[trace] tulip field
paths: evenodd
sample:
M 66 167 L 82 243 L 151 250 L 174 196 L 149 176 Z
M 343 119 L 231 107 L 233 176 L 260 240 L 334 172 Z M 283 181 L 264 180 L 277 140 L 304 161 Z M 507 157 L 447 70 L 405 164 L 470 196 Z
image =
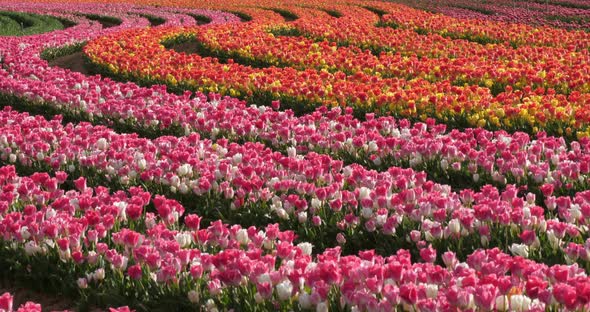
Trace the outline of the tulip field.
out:
M 0 312 L 51 311 L 44 301 L 16 295 L 19 289 L 28 289 L 68 301 L 61 309 L 84 311 L 590 311 L 590 4 L 582 0 L 429 1 L 272 0 L 131 0 L 125 4 L 112 0 L 46 0 L 38 2 L 0 0 Z

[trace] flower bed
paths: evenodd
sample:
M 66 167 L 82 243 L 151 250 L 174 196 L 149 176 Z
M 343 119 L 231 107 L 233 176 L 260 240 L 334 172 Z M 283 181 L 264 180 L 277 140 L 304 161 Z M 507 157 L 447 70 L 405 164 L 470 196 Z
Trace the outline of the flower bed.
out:
M 212 2 L 205 8 L 180 8 L 133 5 L 1 3 L 1 9 L 56 16 L 77 23 L 70 28 L 33 36 L 0 38 L 0 95 L 4 108 L 0 116 L 0 278 L 69 297 L 89 306 L 128 306 L 141 312 L 160 309 L 191 310 L 414 310 L 585 310 L 589 308 L 590 237 L 589 144 L 585 131 L 587 35 L 555 29 L 489 22 L 461 21 L 385 3 L 325 4 L 308 1 L 294 6 L 259 1 L 242 3 Z M 98 71 L 118 80 L 78 73 L 49 65 L 48 61 L 79 50 L 83 49 Z M 197 51 L 220 59 L 172 51 L 189 45 L 196 42 Z M 12 310 L 10 294 L 0 298 L 0 310 Z M 243 97 L 246 101 L 221 96 L 215 92 Z M 501 92 L 493 92 L 493 84 L 506 85 Z M 26 304 L 23 311 L 39 309 L 38 305 Z
M 587 136 L 587 84 L 584 75 L 564 73 L 579 67 L 563 57 L 580 62 L 580 68 L 585 68 L 586 52 L 567 52 L 563 49 L 545 47 L 516 49 L 494 45 L 475 50 L 459 44 L 452 50 L 469 51 L 464 58 L 445 61 L 437 57 L 417 60 L 392 54 L 383 54 L 378 58 L 370 53 L 353 48 L 339 48 L 333 43 L 324 40 L 321 45 L 309 40 L 296 37 L 274 37 L 272 24 L 250 22 L 248 26 L 231 25 L 208 28 L 135 30 L 100 38 L 84 48 L 93 63 L 100 66 L 104 73 L 135 79 L 145 84 L 165 83 L 173 90 L 187 90 L 222 93 L 269 105 L 273 100 L 281 99 L 283 104 L 299 113 L 310 112 L 316 105 L 351 106 L 361 118 L 365 112 L 422 120 L 431 117 L 457 128 L 479 126 L 494 129 L 523 130 L 532 133 L 542 130 L 571 138 Z M 164 49 L 161 42 L 173 43 L 179 41 L 196 40 L 202 52 L 225 59 L 235 59 L 242 64 L 232 61 L 224 62 L 194 54 L 186 54 Z M 331 41 L 340 41 L 327 35 L 330 29 L 308 29 L 317 25 L 300 17 L 293 23 L 305 33 L 320 34 Z M 377 32 L 370 32 L 376 39 L 385 36 L 405 36 L 406 32 L 392 32 L 371 26 Z M 521 66 L 514 60 L 530 58 L 532 53 L 540 56 L 539 62 L 525 62 Z M 439 44 L 438 41 L 421 40 L 417 33 L 406 42 Z M 327 25 L 340 23 L 343 18 L 325 18 Z M 430 50 L 432 46 L 419 47 L 411 46 L 408 51 Z M 368 34 L 363 28 L 349 26 L 358 34 Z M 480 61 L 467 60 L 471 54 L 481 55 Z M 140 57 L 137 62 L 126 62 L 131 57 Z M 548 55 L 556 54 L 557 63 Z M 484 53 L 494 55 L 491 59 L 486 58 Z M 282 50 L 283 45 L 294 48 Z M 458 40 L 447 40 L 453 45 Z M 352 41 L 367 42 L 359 38 Z
M 569 309 L 581 308 L 587 304 L 589 279 L 582 269 L 557 265 L 551 267 L 518 257 L 510 257 L 497 249 L 479 250 L 467 257 L 466 262 L 459 262 L 452 251 L 440 256 L 446 267 L 431 264 L 438 259 L 435 251 L 429 247 L 420 252 L 423 263 L 411 263 L 409 252 L 401 250 L 385 259 L 370 252 L 360 252 L 358 256 L 341 256 L 339 248 L 329 249 L 312 258 L 312 244 L 292 245 L 293 232 L 278 232 L 278 227 L 271 225 L 261 232 L 252 227 L 247 229 L 215 222 L 207 228 L 200 229 L 200 216 L 184 215 L 184 226 L 177 224 L 185 209 L 175 201 L 159 196 L 154 197 L 138 188 L 112 194 L 104 187 L 88 188 L 83 177 L 74 181 L 76 190 L 64 191 L 59 186 L 68 178 L 66 173 L 57 171 L 55 177 L 37 173 L 29 177 L 17 177 L 13 167 L 1 167 L 0 172 L 2 187 L 2 262 L 30 265 L 29 272 L 16 272 L 22 279 L 43 280 L 48 272 L 34 270 L 43 264 L 60 273 L 64 289 L 71 288 L 74 280 L 83 298 L 101 297 L 108 302 L 109 295 L 126 294 L 126 299 L 143 298 L 141 306 L 145 308 L 174 297 L 176 304 L 190 310 L 203 302 L 210 310 L 217 306 L 250 308 L 254 305 L 284 310 L 294 307 L 321 309 L 351 306 L 360 309 L 391 309 L 397 305 L 427 309 L 471 308 L 543 310 L 547 306 L 561 305 Z M 6 310 L 11 311 L 10 297 L 4 294 L 1 303 Z M 152 205 L 157 214 L 145 211 L 147 205 Z M 24 308 L 38 308 L 30 303 Z

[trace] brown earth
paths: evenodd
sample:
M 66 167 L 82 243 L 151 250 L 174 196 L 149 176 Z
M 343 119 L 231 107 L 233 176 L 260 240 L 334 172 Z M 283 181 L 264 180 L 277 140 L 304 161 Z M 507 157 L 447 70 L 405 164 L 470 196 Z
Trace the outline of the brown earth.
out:
M 13 297 L 13 305 L 14 311 L 21 305 L 29 301 L 31 301 L 42 305 L 43 311 L 61 311 L 65 310 L 70 309 L 75 306 L 71 301 L 62 297 L 53 295 L 45 294 L 21 288 L 15 287 L 11 287 L 3 284 L 0 288 L 0 295 L 9 292 Z
M 196 41 L 197 40 L 191 40 L 189 41 L 175 44 L 169 47 L 168 48 L 175 51 L 180 53 L 193 54 L 198 53 L 198 45 Z
M 76 311 L 76 302 L 62 296 L 38 292 L 13 286 L 2 283 L 0 286 L 0 296 L 6 292 L 9 292 L 13 297 L 13 308 L 15 311 L 23 304 L 30 301 L 41 305 L 44 312 L 52 312 L 68 310 L 69 311 Z M 103 312 L 105 311 L 97 308 L 91 308 L 88 312 Z
M 83 52 L 78 52 L 71 54 L 56 58 L 47 63 L 51 66 L 55 66 L 71 70 L 69 71 L 77 72 L 81 73 L 85 75 L 91 75 L 88 69 L 85 65 L 84 55 Z

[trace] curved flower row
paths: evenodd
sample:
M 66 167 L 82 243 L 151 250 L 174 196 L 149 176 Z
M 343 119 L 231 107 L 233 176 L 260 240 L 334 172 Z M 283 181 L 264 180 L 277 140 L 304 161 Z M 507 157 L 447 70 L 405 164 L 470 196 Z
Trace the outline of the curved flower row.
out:
M 576 49 L 583 50 L 589 46 L 589 35 L 583 31 L 569 31 L 562 29 L 552 27 L 540 26 L 530 26 L 523 23 L 508 23 L 499 21 L 495 21 L 476 19 L 458 19 L 444 15 L 428 13 L 420 10 L 409 10 L 404 6 L 385 5 L 381 4 L 378 7 L 388 10 L 393 10 L 387 15 L 383 16 L 385 22 L 392 21 L 402 27 L 415 28 L 421 28 L 433 33 L 437 33 L 442 35 L 451 34 L 461 37 L 476 36 L 488 37 L 493 42 L 511 42 L 517 45 L 549 46 L 566 47 L 572 44 Z
M 13 167 L 1 167 L 0 174 L 2 215 L 0 225 L 3 241 L 3 255 L 8 245 L 13 257 L 22 261 L 55 261 L 53 267 L 72 268 L 83 276 L 63 276 L 66 281 L 78 284 L 80 293 L 90 295 L 110 288 L 156 300 L 154 289 L 171 285 L 186 298 L 177 301 L 177 305 L 190 308 L 190 304 L 204 303 L 210 311 L 221 305 L 228 307 L 239 302 L 229 301 L 233 293 L 238 293 L 250 304 L 284 310 L 294 307 L 327 311 L 328 307 L 355 308 L 362 310 L 387 311 L 399 306 L 423 310 L 445 310 L 462 309 L 543 311 L 548 308 L 586 309 L 590 301 L 590 278 L 576 265 L 551 267 L 518 257 L 511 257 L 495 249 L 476 251 L 461 263 L 451 251 L 440 255 L 447 268 L 432 264 L 439 256 L 430 247 L 422 250 L 422 263 L 412 263 L 408 251 L 400 250 L 394 255 L 384 258 L 371 251 L 360 252 L 358 256 L 341 256 L 339 248 L 330 249 L 314 257 L 310 256 L 312 246 L 307 243 L 292 245 L 293 232 L 280 232 L 276 226 L 270 225 L 264 230 L 231 226 L 217 222 L 201 230 L 198 215 L 184 216 L 184 227 L 177 223 L 184 210 L 177 202 L 158 196 L 151 199 L 151 195 L 137 188 L 111 195 L 105 187 L 88 188 L 83 178 L 75 180 L 76 190 L 65 192 L 59 188 L 68 174 L 59 171 L 55 177 L 37 173 L 29 177 L 17 177 Z M 0 307 L 11 310 L 9 296 L 4 295 L 0 300 Z M 151 202 L 159 214 L 146 213 L 143 208 Z M 40 274 L 32 268 L 30 275 Z
M 239 2 L 217 1 L 210 1 L 205 4 L 199 4 L 203 7 L 246 13 L 256 20 L 265 18 L 263 9 L 276 9 L 292 13 L 296 17 L 304 17 L 309 14 L 317 14 L 304 11 L 308 8 L 337 12 L 336 16 L 356 17 L 358 21 L 363 21 L 369 12 L 364 8 L 368 8 L 373 12 L 385 15 L 389 12 L 398 15 L 412 16 L 412 20 L 402 17 L 403 21 L 408 24 L 417 23 L 428 28 L 432 32 L 441 32 L 443 27 L 461 33 L 483 33 L 495 39 L 508 41 L 518 39 L 519 44 L 537 46 L 549 46 L 566 47 L 571 45 L 580 50 L 586 49 L 589 45 L 589 35 L 581 31 L 575 32 L 562 29 L 547 27 L 529 26 L 524 23 L 518 23 L 516 18 L 490 22 L 471 19 L 460 19 L 419 11 L 400 4 L 375 1 L 352 2 L 348 1 L 332 1 L 328 3 L 309 0 L 305 1 L 279 3 L 267 0 L 248 0 Z M 162 5 L 170 5 L 170 4 L 195 7 L 190 1 L 171 1 L 161 0 L 157 2 Z M 515 10 L 519 9 L 501 4 L 488 6 L 509 14 L 510 9 Z M 535 8 L 547 9 L 544 5 L 538 5 L 531 3 L 526 3 L 531 7 L 531 11 Z M 562 12 L 565 8 L 558 9 L 551 7 L 556 14 L 567 14 Z M 341 28 L 341 33 L 354 34 L 348 28 Z M 136 0 L 135 3 L 151 4 L 152 1 Z M 581 10 L 566 13 L 581 15 Z M 356 33 L 355 36 L 365 36 L 369 34 Z M 523 35 L 531 32 L 530 36 Z M 487 16 L 493 19 L 495 16 Z M 102 2 L 113 2 L 105 0 Z M 374 13 L 373 19 L 377 17 Z
M 382 173 L 367 170 L 357 165 L 343 166 L 341 162 L 313 153 L 301 157 L 292 150 L 288 157 L 266 149 L 261 145 L 249 143 L 240 145 L 221 140 L 214 144 L 194 134 L 184 138 L 162 137 L 155 140 L 141 139 L 134 135 L 119 135 L 103 127 L 94 127 L 87 124 L 61 126 L 58 119 L 50 121 L 4 110 L 0 118 L 4 125 L 0 139 L 0 159 L 36 170 L 65 170 L 87 177 L 96 183 L 107 182 L 111 185 L 129 186 L 142 185 L 152 191 L 177 197 L 210 221 L 219 217 L 245 225 L 259 225 L 271 221 L 279 222 L 321 249 L 340 243 L 349 253 L 372 246 L 383 252 L 414 244 L 421 248 L 428 240 L 439 250 L 451 249 L 462 255 L 481 246 L 497 246 L 510 249 L 514 243 L 532 245 L 531 257 L 551 262 L 580 260 L 587 264 L 588 257 L 583 244 L 588 237 L 587 192 L 578 193 L 573 197 L 554 197 L 550 184 L 543 188 L 546 206 L 560 219 L 546 218 L 543 208 L 535 205 L 535 195 L 520 196 L 518 188 L 510 185 L 502 192 L 490 185 L 477 192 L 466 190 L 459 193 L 452 192 L 449 187 L 426 180 L 426 174 L 393 167 Z M 552 242 L 551 246 L 536 245 L 536 237 Z
M 413 55 L 403 55 L 398 53 L 386 52 L 376 55 L 369 51 L 363 51 L 356 47 L 337 47 L 335 42 L 323 41 L 315 42 L 314 38 L 305 38 L 293 36 L 274 36 L 282 32 L 297 31 L 298 28 L 284 24 L 272 24 L 249 23 L 225 25 L 211 28 L 191 30 L 188 34 L 219 55 L 239 58 L 242 62 L 254 63 L 259 62 L 270 65 L 290 66 L 300 70 L 311 68 L 333 72 L 341 71 L 347 74 L 349 79 L 355 79 L 354 74 L 358 72 L 385 77 L 399 77 L 407 79 L 423 78 L 431 82 L 449 81 L 455 85 L 474 84 L 492 89 L 496 93 L 504 92 L 507 85 L 520 90 L 527 86 L 533 89 L 541 88 L 546 89 L 551 88 L 560 93 L 568 94 L 574 91 L 585 93 L 590 91 L 587 74 L 590 64 L 587 57 L 583 58 L 576 53 L 568 53 L 565 59 L 559 57 L 541 62 L 520 62 L 508 57 L 500 59 L 494 57 L 496 47 L 490 47 L 488 53 L 448 59 L 444 58 L 418 57 L 428 51 L 412 51 Z M 317 24 L 317 18 L 297 19 L 296 24 Z
M 588 19 L 590 15 L 588 4 L 584 1 L 534 1 L 525 2 L 510 0 L 497 1 L 492 5 L 488 5 L 484 3 L 474 3 L 470 1 L 456 0 L 437 2 L 436 6 L 428 8 L 449 16 L 462 19 L 473 19 L 498 21 L 510 23 L 523 23 L 535 26 L 540 25 L 550 26 L 564 28 L 574 30 L 584 30 L 590 26 Z
M 62 37 L 55 35 L 55 42 L 47 40 L 31 40 L 25 45 L 8 40 L 3 47 L 5 68 L 0 73 L 0 89 L 7 93 L 26 97 L 30 100 L 42 100 L 68 114 L 78 114 L 91 120 L 120 121 L 134 125 L 134 129 L 152 128 L 156 134 L 171 128 L 178 131 L 167 133 L 183 134 L 195 131 L 214 139 L 224 136 L 232 140 L 254 140 L 266 143 L 281 150 L 294 146 L 299 153 L 310 151 L 329 154 L 333 157 L 383 170 L 392 166 L 408 166 L 429 171 L 443 181 L 448 177 L 457 176 L 480 183 L 513 183 L 530 186 L 532 191 L 545 183 L 552 184 L 559 194 L 572 190 L 584 190 L 588 174 L 588 141 L 584 139 L 573 143 L 570 149 L 563 139 L 541 135 L 535 138 L 519 133 L 510 135 L 503 132 L 490 132 L 483 129 L 445 132 L 444 125 L 409 123 L 388 117 L 373 118 L 369 114 L 368 121 L 362 122 L 336 109 L 330 110 L 320 109 L 308 116 L 296 117 L 291 113 L 260 108 L 229 98 L 207 101 L 201 96 L 190 101 L 187 94 L 180 96 L 169 94 L 161 87 L 141 88 L 131 84 L 121 84 L 97 77 L 89 77 L 50 67 L 38 57 L 44 42 L 57 45 L 68 42 L 75 32 L 70 32 Z
M 576 262 L 588 268 L 588 217 L 590 213 L 588 191 L 559 197 L 568 189 L 584 188 L 586 139 L 567 146 L 563 140 L 541 136 L 532 142 L 527 135 L 475 130 L 445 133 L 442 126 L 406 123 L 389 117 L 377 119 L 370 115 L 362 124 L 347 111 L 321 109 L 309 116 L 294 117 L 292 112 L 278 112 L 229 99 L 190 99 L 190 93 L 179 96 L 168 94 L 162 86 L 149 89 L 51 69 L 36 56 L 41 47 L 39 36 L 21 43 L 8 39 L 3 47 L 2 85 L 7 92 L 33 100 L 44 100 L 65 112 L 105 122 L 124 123 L 135 120 L 157 129 L 173 125 L 186 132 L 183 138 L 163 137 L 151 140 L 116 133 L 104 127 L 61 125 L 59 119 L 48 121 L 7 110 L 1 113 L 0 160 L 28 170 L 70 171 L 74 179 L 59 171 L 55 178 L 39 172 L 28 178 L 17 177 L 13 167 L 0 169 L 6 178 L 0 199 L 7 204 L 0 260 L 51 264 L 52 271 L 67 272 L 69 287 L 77 286 L 81 295 L 90 297 L 107 288 L 123 294 L 149 293 L 148 298 L 181 295 L 183 305 L 197 302 L 212 311 L 220 307 L 263 307 L 267 309 L 331 309 L 390 310 L 397 307 L 419 310 L 447 310 L 466 309 L 501 310 L 588 309 L 587 276 L 578 264 L 549 266 L 504 254 L 497 249 L 475 250 L 480 247 L 495 247 L 551 264 Z M 430 157 L 445 172 L 460 171 L 461 155 L 488 157 L 477 165 L 498 174 L 489 178 L 505 184 L 504 179 L 530 176 L 514 171 L 518 163 L 527 164 L 541 194 L 538 199 L 521 188 L 509 184 L 502 191 L 488 185 L 477 191 L 452 192 L 449 187 L 428 181 L 425 174 L 395 167 L 380 173 L 314 153 L 298 155 L 315 149 L 354 155 L 383 151 L 392 156 L 414 135 L 443 149 L 450 145 L 443 158 Z M 184 216 L 185 227 L 177 224 L 185 208 L 199 211 L 208 223 L 218 216 L 246 225 L 278 222 L 297 232 L 280 232 L 275 224 L 263 230 L 213 222 L 204 230 L 199 227 L 200 216 Z M 76 32 L 85 27 L 101 30 L 84 21 L 80 27 L 57 33 L 50 43 L 58 45 L 89 37 Z M 357 250 L 371 246 L 383 249 L 413 248 L 387 257 Z M 221 138 L 241 141 L 248 138 L 267 142 L 286 151 L 286 156 L 255 143 L 235 144 Z M 91 190 L 82 175 L 96 185 L 104 183 L 129 191 L 110 194 L 103 186 Z M 55 224 L 59 238 L 51 245 L 41 227 Z M 186 206 L 157 195 L 148 206 L 150 194 L 133 186 L 141 185 L 151 192 L 179 198 Z M 62 192 L 57 187 L 61 180 L 79 191 Z M 216 143 L 200 139 L 195 130 L 216 138 Z M 339 243 L 350 256 L 340 256 L 340 249 L 325 248 Z M 426 147 L 419 139 L 407 155 Z M 334 145 L 322 138 L 325 133 L 335 134 Z M 376 139 L 401 138 L 400 142 L 382 141 L 379 147 Z M 370 157 L 374 165 L 382 161 L 380 156 Z M 144 214 L 144 210 L 157 211 L 158 215 Z M 411 263 L 411 256 L 425 263 Z M 548 211 L 534 204 L 541 201 Z M 296 121 L 309 121 L 299 127 Z M 313 242 L 316 256 L 307 240 Z M 432 262 L 445 263 L 446 269 Z
M 540 38 L 548 44 L 552 42 L 557 47 L 522 45 L 515 49 L 510 43 L 487 45 L 483 43 L 493 39 L 481 34 L 458 33 L 454 35 L 440 31 L 445 37 L 420 27 L 415 28 L 411 27 L 405 28 L 395 22 L 398 15 L 409 15 L 430 16 L 430 14 L 395 4 L 383 2 L 370 2 L 369 6 L 363 6 L 369 10 L 345 5 L 339 5 L 329 6 L 340 12 L 348 13 L 339 18 L 324 17 L 321 23 L 311 23 L 304 18 L 296 20 L 291 23 L 305 34 L 318 38 L 336 42 L 342 45 L 356 45 L 364 49 L 369 48 L 374 51 L 391 51 L 409 54 L 428 55 L 441 58 L 472 57 L 476 55 L 487 55 L 489 59 L 498 60 L 505 58 L 519 60 L 524 60 L 538 64 L 545 60 L 561 61 L 559 55 L 565 55 L 577 51 L 582 60 L 587 59 L 588 55 L 583 42 L 587 42 L 588 35 L 583 32 L 569 32 L 562 29 L 549 28 L 546 32 L 534 28 L 523 32 L 532 34 L 528 38 Z M 587 39 L 575 39 L 561 41 L 557 38 L 565 38 L 573 36 L 583 36 Z M 383 15 L 367 14 L 377 10 Z M 391 26 L 398 29 L 375 27 L 376 26 Z M 465 38 L 469 40 L 456 40 L 452 38 Z M 581 42 L 583 46 L 575 46 Z M 557 31 L 555 36 L 550 35 Z M 521 33 L 519 37 L 526 36 Z
M 587 104 L 590 95 L 575 92 L 568 96 L 526 88 L 522 90 L 504 92 L 495 97 L 490 94 L 488 89 L 475 86 L 452 86 L 450 82 L 430 83 L 422 79 L 409 80 L 394 78 L 382 78 L 358 71 L 351 77 L 340 71 L 334 73 L 313 69 L 299 71 L 293 68 L 268 67 L 260 69 L 235 63 L 224 64 L 212 59 L 193 54 L 189 55 L 166 49 L 159 42 L 163 40 L 172 39 L 194 32 L 207 32 L 199 29 L 143 29 L 120 33 L 103 37 L 88 44 L 84 49 L 91 61 L 110 73 L 135 78 L 147 83 L 166 83 L 172 88 L 215 92 L 237 96 L 261 102 L 279 98 L 297 111 L 310 110 L 310 106 L 321 104 L 330 105 L 344 105 L 354 107 L 358 112 L 369 111 L 422 120 L 432 117 L 456 127 L 480 126 L 513 130 L 522 129 L 532 132 L 544 129 L 551 133 L 573 137 L 577 129 L 579 136 L 587 136 L 588 115 Z
M 4 10 L 26 12 L 61 16 L 79 22 L 83 21 L 92 24 L 100 24 L 96 21 L 88 20 L 86 16 L 103 16 L 121 19 L 121 25 L 101 29 L 101 34 L 119 31 L 128 28 L 143 28 L 150 25 L 146 17 L 154 16 L 164 19 L 164 23 L 160 26 L 193 26 L 197 24 L 196 17 L 201 16 L 209 19 L 208 24 L 228 23 L 240 21 L 235 15 L 216 11 L 181 8 L 156 8 L 148 6 L 143 6 L 124 4 L 82 4 L 62 3 L 58 4 L 44 3 L 17 3 L 0 3 L 0 8 Z M 97 35 L 89 32 L 84 39 L 88 39 Z M 59 33 L 54 32 L 51 37 L 55 40 L 54 36 Z M 84 33 L 80 30 L 75 33 Z

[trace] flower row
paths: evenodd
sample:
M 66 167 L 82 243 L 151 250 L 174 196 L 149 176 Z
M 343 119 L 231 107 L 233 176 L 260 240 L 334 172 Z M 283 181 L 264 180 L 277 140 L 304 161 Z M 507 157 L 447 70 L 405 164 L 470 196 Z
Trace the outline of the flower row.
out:
M 255 140 L 284 151 L 293 146 L 299 154 L 311 151 L 328 154 L 335 158 L 383 170 L 393 166 L 409 166 L 434 173 L 439 181 L 447 181 L 454 176 L 481 184 L 491 183 L 528 185 L 533 191 L 545 183 L 552 184 L 558 194 L 585 188 L 588 171 L 588 141 L 584 139 L 573 143 L 571 148 L 561 139 L 539 135 L 535 139 L 521 133 L 510 135 L 503 132 L 490 132 L 483 129 L 445 132 L 445 127 L 430 122 L 413 124 L 388 117 L 373 118 L 370 114 L 367 121 L 361 122 L 351 116 L 349 110 L 344 114 L 338 109 L 327 110 L 322 107 L 312 114 L 298 117 L 289 112 L 281 112 L 254 106 L 229 98 L 207 100 L 201 96 L 191 100 L 187 94 L 180 96 L 167 93 L 162 87 L 142 88 L 130 83 L 122 84 L 97 77 L 88 77 L 53 67 L 38 58 L 42 40 L 31 40 L 30 44 L 24 45 L 9 42 L 5 45 L 4 60 L 7 67 L 0 72 L 0 89 L 7 93 L 26 97 L 31 100 L 41 100 L 67 114 L 77 114 L 81 118 L 110 123 L 120 120 L 134 130 L 152 129 L 155 134 L 164 132 L 177 134 L 196 132 L 214 139 L 223 136 L 233 140 Z M 64 36 L 56 44 L 70 39 Z
M 231 62 L 224 64 L 215 59 L 205 58 L 195 54 L 186 54 L 163 48 L 160 42 L 166 40 L 193 39 L 191 32 L 201 32 L 200 28 L 191 30 L 183 29 L 149 29 L 133 30 L 102 37 L 89 43 L 84 49 L 91 61 L 102 68 L 107 73 L 138 80 L 144 83 L 164 83 L 176 90 L 194 90 L 219 93 L 239 97 L 262 104 L 269 104 L 274 99 L 280 99 L 285 104 L 299 112 L 305 112 L 320 104 L 331 106 L 343 105 L 353 107 L 357 113 L 372 112 L 423 120 L 430 116 L 455 127 L 473 127 L 504 128 L 510 130 L 522 129 L 532 133 L 544 129 L 553 134 L 565 135 L 571 138 L 576 135 L 587 136 L 589 111 L 586 104 L 590 98 L 588 94 L 573 93 L 568 96 L 527 88 L 514 91 L 510 90 L 493 97 L 487 88 L 472 86 L 452 86 L 450 82 L 432 83 L 422 79 L 407 80 L 396 78 L 383 78 L 357 71 L 352 78 L 339 71 L 334 73 L 313 69 L 297 70 L 293 68 L 266 67 L 258 68 Z
M 213 24 L 238 22 L 239 20 L 235 15 L 217 11 L 183 8 L 154 7 L 123 4 L 85 4 L 61 3 L 57 4 L 45 3 L 32 3 L 6 2 L 0 4 L 0 6 L 3 10 L 45 14 L 64 17 L 80 23 L 100 24 L 95 20 L 91 20 L 87 17 L 107 17 L 121 19 L 121 24 L 114 27 L 104 27 L 101 31 L 102 34 L 119 31 L 126 28 L 143 27 L 150 26 L 146 17 L 155 17 L 163 19 L 164 23 L 160 26 L 193 26 L 205 20 L 194 20 L 198 18 L 209 19 L 208 24 Z M 91 32 L 89 32 L 86 39 L 97 35 Z M 84 31 L 80 29 L 73 31 L 80 34 Z
M 107 183 L 114 187 L 125 188 L 142 185 L 151 191 L 177 198 L 209 221 L 219 218 L 247 226 L 276 222 L 296 232 L 303 240 L 311 242 L 320 250 L 340 244 L 348 254 L 370 246 L 385 254 L 401 247 L 421 246 L 429 242 L 439 250 L 453 250 L 463 257 L 471 250 L 488 246 L 510 249 L 515 244 L 533 245 L 530 254 L 532 258 L 556 263 L 579 260 L 587 265 L 589 259 L 583 244 L 588 237 L 587 227 L 589 215 L 586 192 L 577 193 L 574 197 L 554 196 L 552 186 L 548 184 L 542 187 L 546 211 L 535 204 L 536 196 L 531 193 L 522 194 L 517 187 L 509 184 L 504 192 L 488 185 L 480 191 L 465 190 L 458 193 L 426 179 L 426 173 L 394 167 L 380 173 L 355 165 L 345 166 L 327 156 L 311 153 L 300 157 L 293 148 L 287 156 L 271 151 L 260 144 L 250 143 L 239 145 L 220 138 L 215 144 L 194 134 L 182 138 L 164 137 L 153 140 L 139 138 L 135 135 L 121 135 L 103 127 L 95 127 L 85 124 L 61 126 L 59 118 L 51 121 L 5 110 L 0 115 L 3 126 L 0 138 L 0 160 L 35 170 L 66 170 L 77 176 L 85 176 L 94 184 Z M 549 245 L 536 244 L 538 238 L 553 242 Z M 529 251 L 523 252 L 515 248 L 519 254 L 529 256 Z
M 520 27 L 523 32 L 512 36 L 513 42 L 499 40 L 507 35 L 499 35 L 487 28 L 482 27 L 475 31 L 469 31 L 469 28 L 478 28 L 477 20 L 472 21 L 442 17 L 393 3 L 373 2 L 361 5 L 364 9 L 344 4 L 329 6 L 344 14 L 339 18 L 323 18 L 321 23 L 310 23 L 304 19 L 294 21 L 291 23 L 305 33 L 345 45 L 354 45 L 375 50 L 389 50 L 410 54 L 414 51 L 424 51 L 435 57 L 466 57 L 484 54 L 491 58 L 502 58 L 525 59 L 529 62 L 538 62 L 543 59 L 553 59 L 559 62 L 559 54 L 566 54 L 576 51 L 580 52 L 580 57 L 587 57 L 588 34 L 549 27 L 535 28 L 520 24 L 505 24 L 504 28 L 497 26 L 492 28 L 515 31 Z M 452 32 L 433 29 L 427 24 L 428 19 L 443 20 L 448 28 L 457 30 Z M 422 21 L 418 26 L 414 26 L 404 16 L 413 16 Z M 389 29 L 374 26 L 386 26 L 389 21 L 394 29 Z M 454 27 L 454 24 L 468 24 L 463 29 Z M 486 43 L 498 43 L 502 44 L 487 45 Z M 497 25 L 503 25 L 503 23 L 493 22 Z M 468 40 L 454 40 L 463 38 Z
M 403 53 L 384 52 L 374 55 L 370 50 L 363 51 L 356 46 L 338 47 L 336 42 L 324 41 L 315 42 L 317 38 L 306 38 L 299 36 L 281 36 L 281 32 L 287 34 L 298 31 L 297 25 L 307 29 L 307 24 L 318 25 L 318 20 L 335 18 L 327 16 L 302 19 L 297 19 L 295 27 L 284 24 L 250 23 L 244 24 L 228 24 L 216 27 L 191 31 L 197 40 L 220 56 L 233 57 L 249 63 L 259 62 L 266 65 L 289 66 L 301 70 L 312 68 L 333 72 L 341 71 L 347 74 L 349 79 L 355 79 L 354 74 L 358 72 L 385 77 L 400 77 L 408 80 L 422 78 L 432 82 L 440 82 L 449 81 L 456 85 L 473 84 L 489 88 L 495 93 L 504 92 L 507 85 L 516 89 L 531 88 L 555 89 L 559 93 L 569 93 L 576 91 L 587 93 L 590 89 L 587 74 L 589 65 L 588 56 L 582 57 L 576 53 L 567 53 L 563 59 L 562 54 L 552 60 L 536 61 L 505 57 L 497 59 L 495 46 L 487 48 L 489 52 L 448 59 L 428 56 L 429 50 L 411 50 L 411 53 Z
M 590 6 L 583 1 L 533 1 L 525 2 L 509 0 L 497 1 L 492 5 L 481 3 L 476 3 L 460 0 L 451 0 L 449 1 L 439 2 L 434 6 L 427 8 L 448 16 L 463 19 L 470 19 L 500 21 L 500 22 L 527 24 L 535 26 L 541 25 L 557 27 L 575 30 L 583 30 L 589 27 L 588 19 Z
M 76 189 L 65 192 L 59 188 L 68 175 L 58 171 L 54 177 L 39 172 L 27 178 L 17 176 L 13 167 L 1 167 L 0 174 L 2 212 L 0 222 L 2 261 L 20 260 L 26 264 L 45 263 L 52 270 L 69 273 L 60 276 L 64 285 L 75 283 L 81 296 L 92 296 L 110 289 L 132 298 L 146 298 L 139 307 L 147 308 L 168 296 L 183 295 L 175 302 L 180 308 L 195 310 L 203 304 L 210 312 L 220 307 L 230 308 L 247 301 L 246 310 L 258 306 L 283 310 L 296 308 L 326 311 L 330 308 L 388 311 L 397 307 L 432 311 L 462 309 L 543 311 L 547 308 L 586 309 L 589 303 L 590 277 L 576 265 L 556 265 L 551 267 L 518 257 L 511 257 L 496 249 L 477 250 L 461 263 L 451 251 L 439 255 L 429 246 L 419 251 L 423 262 L 412 263 L 408 251 L 400 250 L 394 255 L 382 258 L 371 251 L 363 251 L 354 256 L 341 256 L 339 248 L 329 249 L 316 256 L 310 256 L 313 246 L 308 243 L 293 244 L 293 232 L 279 232 L 278 226 L 270 225 L 264 230 L 231 226 L 216 221 L 206 228 L 200 229 L 200 216 L 184 215 L 184 226 L 177 223 L 185 209 L 176 202 L 160 196 L 154 197 L 138 188 L 112 194 L 104 187 L 88 188 L 83 178 L 74 181 Z M 11 310 L 10 297 L 4 294 L 0 301 L 0 307 Z M 48 272 L 39 272 L 32 266 L 27 274 L 31 278 Z M 152 205 L 157 214 L 144 211 L 147 205 Z M 432 264 L 440 257 L 446 267 Z M 169 292 L 158 291 L 164 288 L 173 290 Z
M 527 25 L 522 22 L 510 23 L 482 19 L 458 19 L 444 15 L 428 13 L 420 10 L 410 10 L 401 6 L 382 5 L 381 8 L 392 10 L 390 14 L 382 17 L 385 22 L 392 21 L 401 27 L 418 28 L 443 35 L 450 34 L 479 36 L 483 38 L 489 38 L 492 43 L 499 42 L 510 42 L 517 45 L 547 46 L 566 47 L 573 45 L 577 49 L 582 50 L 588 47 L 590 37 L 584 31 L 569 31 L 562 29 L 552 27 L 532 26 Z

